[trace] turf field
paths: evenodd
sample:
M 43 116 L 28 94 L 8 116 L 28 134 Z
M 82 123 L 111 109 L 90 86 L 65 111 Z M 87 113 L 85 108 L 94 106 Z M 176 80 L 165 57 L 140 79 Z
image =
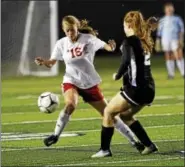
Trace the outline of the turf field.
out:
M 160 152 L 155 154 L 145 156 L 141 156 L 135 149 L 131 147 L 127 140 L 116 131 L 113 137 L 112 146 L 113 158 L 93 159 L 89 157 L 99 149 L 101 122 L 101 118 L 95 110 L 87 104 L 83 103 L 81 98 L 77 109 L 72 117 L 70 122 L 66 128 L 58 143 L 47 149 L 43 143 L 43 138 L 52 133 L 60 110 L 58 109 L 54 114 L 46 114 L 38 112 L 37 103 L 37 98 L 39 94 L 45 91 L 51 91 L 60 94 L 60 84 L 63 72 L 57 77 L 46 78 L 28 77 L 14 77 L 2 79 L 2 95 L 1 132 L 1 160 L 2 166 L 102 166 L 174 166 L 184 166 L 184 152 L 184 81 L 178 71 L 174 80 L 167 80 L 166 75 L 165 64 L 162 57 L 153 57 L 153 63 L 152 65 L 153 75 L 156 81 L 156 97 L 152 106 L 144 109 L 137 116 L 146 129 L 154 142 L 158 145 Z M 112 81 L 112 74 L 116 71 L 120 58 L 113 55 L 108 55 L 106 59 L 101 57 L 96 59 L 95 63 L 97 70 L 101 76 L 103 81 L 101 87 L 106 98 L 111 99 L 120 87 L 122 81 Z M 63 108 L 63 97 L 60 95 L 60 108 Z

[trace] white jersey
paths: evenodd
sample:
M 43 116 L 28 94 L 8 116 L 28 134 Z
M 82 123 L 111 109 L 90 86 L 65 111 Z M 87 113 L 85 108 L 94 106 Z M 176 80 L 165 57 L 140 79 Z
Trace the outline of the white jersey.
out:
M 93 63 L 96 50 L 103 49 L 106 43 L 98 38 L 90 34 L 84 34 L 80 33 L 78 39 L 75 43 L 72 43 L 70 39 L 67 37 L 62 38 L 58 40 L 51 55 L 51 59 L 64 61 L 66 66 L 65 74 L 63 78 L 63 83 L 69 83 L 73 84 L 78 87 L 83 89 L 87 89 L 96 85 L 100 83 L 101 82 L 101 78 L 100 77 L 96 71 Z

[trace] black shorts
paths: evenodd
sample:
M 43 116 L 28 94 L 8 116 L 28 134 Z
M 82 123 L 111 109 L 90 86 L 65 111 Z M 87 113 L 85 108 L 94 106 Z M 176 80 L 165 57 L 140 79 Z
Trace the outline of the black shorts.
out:
M 121 91 L 120 93 L 124 98 L 125 99 L 132 105 L 137 106 L 149 105 L 153 102 L 155 95 L 155 89 L 153 85 L 149 85 L 141 88 L 133 87 L 132 85 L 128 84 L 127 85 L 123 85 L 125 86 L 119 90 Z

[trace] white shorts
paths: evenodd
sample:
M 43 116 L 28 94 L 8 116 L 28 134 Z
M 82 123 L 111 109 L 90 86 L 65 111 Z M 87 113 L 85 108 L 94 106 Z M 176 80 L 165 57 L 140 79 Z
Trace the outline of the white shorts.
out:
M 161 42 L 163 51 L 176 51 L 178 49 L 179 45 L 179 41 L 177 40 L 170 40 L 162 39 L 162 41 Z

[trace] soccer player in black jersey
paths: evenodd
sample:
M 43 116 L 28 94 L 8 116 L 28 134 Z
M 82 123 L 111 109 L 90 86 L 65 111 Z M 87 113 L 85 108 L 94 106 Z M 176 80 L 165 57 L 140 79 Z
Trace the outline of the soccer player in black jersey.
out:
M 141 12 L 137 11 L 130 11 L 125 15 L 123 22 L 124 29 L 126 37 L 121 46 L 122 56 L 122 62 L 117 73 L 113 75 L 113 80 L 118 80 L 123 77 L 123 86 L 117 94 L 112 99 L 108 104 L 104 111 L 103 123 L 102 127 L 101 136 L 101 148 L 96 154 L 92 155 L 92 158 L 99 157 L 103 157 L 112 156 L 110 148 L 111 139 L 114 131 L 114 117 L 119 114 L 124 121 L 130 128 L 134 132 L 137 137 L 144 145 L 145 149 L 140 152 L 144 155 L 152 153 L 158 151 L 157 146 L 151 141 L 146 132 L 142 126 L 139 121 L 134 118 L 134 114 L 138 112 L 144 107 L 151 104 L 154 99 L 155 95 L 155 86 L 150 67 L 150 58 L 154 44 L 151 36 L 151 32 L 157 28 L 157 20 L 153 17 L 152 17 L 145 21 Z

